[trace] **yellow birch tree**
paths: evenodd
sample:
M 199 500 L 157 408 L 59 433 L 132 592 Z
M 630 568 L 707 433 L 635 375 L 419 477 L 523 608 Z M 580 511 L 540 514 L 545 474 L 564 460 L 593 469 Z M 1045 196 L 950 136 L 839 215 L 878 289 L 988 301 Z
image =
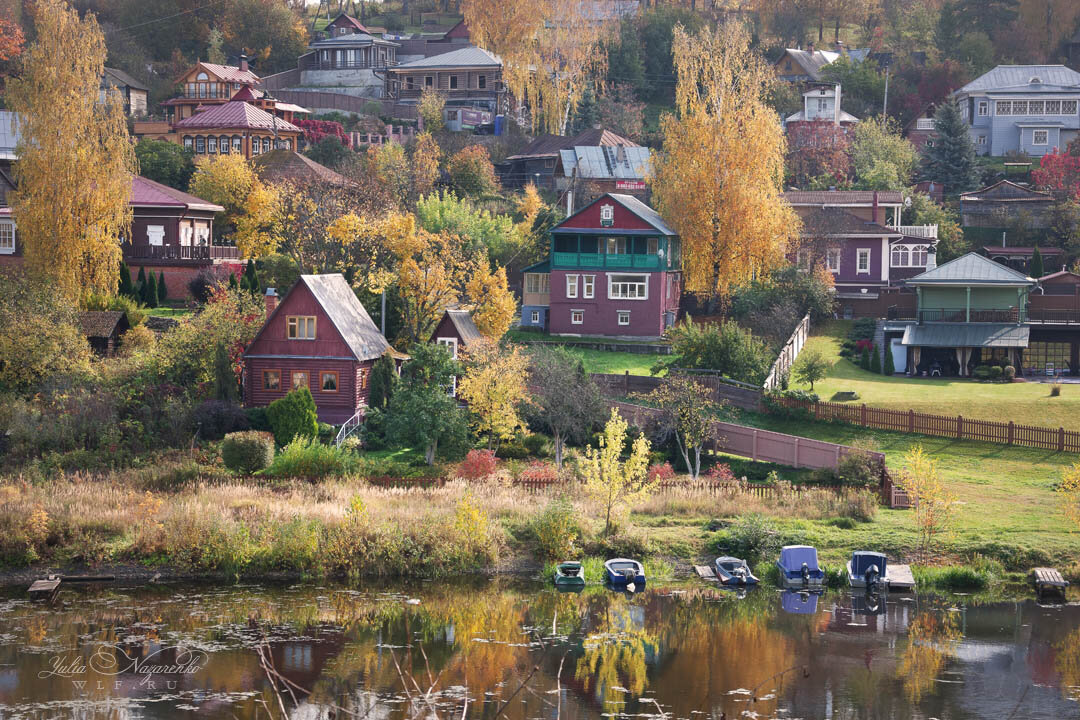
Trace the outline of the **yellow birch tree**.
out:
M 472 274 L 466 283 L 466 293 L 470 302 L 474 306 L 472 316 L 478 330 L 487 337 L 497 341 L 503 337 L 511 325 L 517 306 L 515 297 L 509 289 L 505 268 L 501 267 L 492 272 L 486 258 L 480 258 L 476 263 Z
M 1058 489 L 1061 499 L 1062 508 L 1066 517 L 1080 529 L 1080 463 L 1076 463 L 1063 471 L 1062 481 Z
M 502 59 L 504 81 L 512 95 L 532 108 L 532 125 L 556 134 L 564 134 L 567 122 L 584 93 L 606 70 L 606 54 L 601 46 L 607 36 L 619 23 L 611 21 L 614 3 L 608 0 L 462 0 L 461 8 L 473 42 Z
M 518 407 L 529 398 L 527 383 L 529 360 L 517 345 L 504 349 L 490 339 L 470 347 L 464 359 L 466 370 L 458 385 L 459 396 L 467 403 L 470 414 L 470 423 L 478 434 L 487 436 L 489 450 L 496 442 L 513 438 L 517 432 L 525 429 L 525 425 L 518 412 Z
M 418 199 L 433 192 L 436 181 L 439 175 L 439 166 L 441 155 L 441 150 L 433 135 L 425 131 L 417 136 L 416 143 L 411 155 L 411 174 L 413 195 L 414 199 Z
M 633 503 L 649 495 L 650 491 L 647 478 L 650 444 L 643 434 L 633 441 L 630 456 L 624 461 L 622 457 L 626 441 L 628 424 L 620 415 L 617 409 L 613 408 L 605 429 L 598 441 L 598 449 L 587 445 L 585 455 L 579 467 L 582 475 L 585 494 L 594 502 L 599 502 L 605 513 L 604 535 L 609 535 L 613 528 L 613 521 Z
M 117 291 L 121 238 L 128 233 L 131 222 L 130 197 L 132 177 L 138 168 L 119 94 L 110 93 L 103 104 L 97 101 L 107 51 L 104 36 L 93 13 L 80 20 L 78 12 L 63 0 L 37 0 L 32 7 L 37 38 L 23 54 L 21 74 L 7 80 L 5 99 L 8 107 L 18 115 L 20 136 L 14 172 L 18 190 L 10 196 L 28 269 L 54 283 L 55 290 L 74 303 L 83 300 L 91 293 L 113 295 Z
M 920 537 L 920 545 L 924 559 L 935 539 L 948 531 L 956 508 L 957 499 L 954 493 L 946 487 L 938 472 L 937 463 L 926 454 L 921 445 L 913 447 L 905 456 L 904 464 L 896 483 L 901 490 L 909 495 L 913 503 L 915 521 Z
M 654 156 L 650 181 L 658 209 L 681 235 L 683 267 L 688 290 L 710 300 L 710 304 L 783 263 L 786 250 L 799 238 L 799 219 L 782 197 L 786 140 L 775 113 L 765 102 L 776 78 L 767 62 L 750 48 L 750 35 L 741 23 L 729 20 L 716 29 L 689 35 L 680 25 L 674 30 L 673 53 L 677 76 L 676 102 L 678 114 L 663 117 L 664 149 Z

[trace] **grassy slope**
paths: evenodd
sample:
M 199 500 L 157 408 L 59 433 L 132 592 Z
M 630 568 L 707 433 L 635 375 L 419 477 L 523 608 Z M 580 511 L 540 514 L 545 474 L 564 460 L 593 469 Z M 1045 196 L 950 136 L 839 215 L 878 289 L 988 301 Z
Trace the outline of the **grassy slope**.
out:
M 838 391 L 857 391 L 860 397 L 858 402 L 873 406 L 897 409 L 912 409 L 923 412 L 992 420 L 1012 421 L 1021 424 L 1080 429 L 1080 385 L 1064 385 L 1060 397 L 1050 397 L 1050 385 L 1041 383 L 988 384 L 957 378 L 933 379 L 925 378 L 887 377 L 866 372 L 850 361 L 839 358 L 840 344 L 851 324 L 844 322 L 833 322 L 815 328 L 807 347 L 816 347 L 836 361 L 826 379 L 815 384 L 815 391 L 824 400 L 829 400 Z
M 886 456 L 888 465 L 895 475 L 903 466 L 904 456 L 913 446 L 920 445 L 938 464 L 940 472 L 960 501 L 953 535 L 946 541 L 955 555 L 988 550 L 991 543 L 998 543 L 1024 549 L 1041 549 L 1055 557 L 1077 556 L 1080 551 L 1080 535 L 1068 523 L 1061 511 L 1054 489 L 1063 469 L 1080 459 L 1072 454 L 876 431 L 846 425 L 784 420 L 766 416 L 747 415 L 740 421 L 774 430 L 848 445 L 861 436 L 873 436 Z M 822 544 L 850 549 L 857 545 L 909 551 L 915 541 L 910 510 L 880 510 L 876 522 L 850 530 L 819 526 Z
M 650 375 L 650 370 L 657 360 L 659 356 L 648 354 L 640 354 L 624 352 L 611 352 L 588 349 L 582 349 L 570 347 L 569 351 L 582 357 L 586 372 L 594 373 L 621 374 L 628 370 L 631 375 Z

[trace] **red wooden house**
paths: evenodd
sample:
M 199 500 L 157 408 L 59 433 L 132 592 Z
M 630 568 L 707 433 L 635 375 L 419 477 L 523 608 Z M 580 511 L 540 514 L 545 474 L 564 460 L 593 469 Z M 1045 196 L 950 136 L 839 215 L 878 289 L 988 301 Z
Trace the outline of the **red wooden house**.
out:
M 340 425 L 365 407 L 369 393 L 369 377 L 374 361 L 391 349 L 341 273 L 324 275 L 303 275 L 279 305 L 272 289 L 267 290 L 267 320 L 244 354 L 245 404 L 250 407 L 265 406 L 294 389 L 305 386 L 309 388 L 315 401 L 320 421 Z

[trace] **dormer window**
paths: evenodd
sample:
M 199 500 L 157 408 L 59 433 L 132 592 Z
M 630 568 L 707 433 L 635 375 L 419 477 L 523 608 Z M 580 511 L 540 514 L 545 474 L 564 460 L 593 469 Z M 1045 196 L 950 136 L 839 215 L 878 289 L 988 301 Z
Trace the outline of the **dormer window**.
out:
M 1036 76 L 1037 77 L 1033 77 L 1029 80 L 1029 84 L 1041 84 L 1041 81 L 1042 82 L 1040 78 Z

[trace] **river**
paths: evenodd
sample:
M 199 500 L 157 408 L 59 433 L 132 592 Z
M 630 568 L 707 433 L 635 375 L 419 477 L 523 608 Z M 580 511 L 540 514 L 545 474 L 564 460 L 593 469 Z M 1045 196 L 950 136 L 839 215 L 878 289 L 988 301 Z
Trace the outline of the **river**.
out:
M 0 590 L 0 718 L 267 718 L 288 715 L 299 720 L 323 718 L 485 718 L 573 720 L 617 715 L 676 718 L 944 718 L 1080 718 L 1080 604 L 1044 608 L 1031 600 L 981 602 L 978 598 L 893 595 L 879 601 L 846 592 L 799 596 L 764 587 L 742 595 L 693 583 L 651 587 L 631 596 L 592 586 L 581 593 L 561 593 L 539 583 L 510 578 L 349 588 L 327 584 L 214 586 L 162 585 L 65 589 L 52 606 L 27 601 L 24 587 Z

